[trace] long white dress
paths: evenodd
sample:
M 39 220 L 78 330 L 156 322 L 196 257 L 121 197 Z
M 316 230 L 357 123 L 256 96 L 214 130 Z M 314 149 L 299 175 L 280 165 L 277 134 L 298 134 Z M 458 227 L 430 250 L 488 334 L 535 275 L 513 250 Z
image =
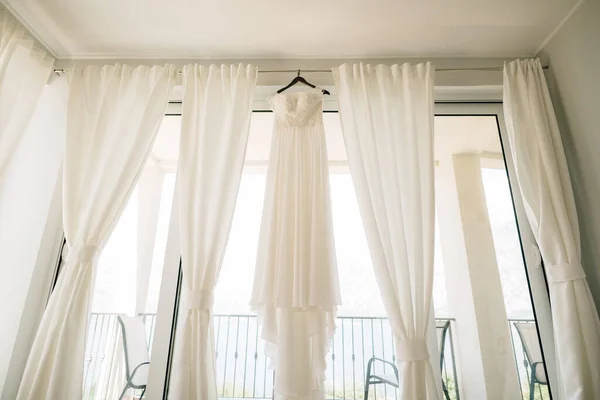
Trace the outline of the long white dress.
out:
M 251 302 L 252 309 L 259 314 L 262 327 L 262 338 L 267 341 L 266 352 L 275 371 L 275 400 L 315 400 L 324 398 L 323 384 L 325 379 L 326 359 L 334 331 L 337 306 L 341 304 L 333 235 L 327 156 L 322 114 L 323 95 L 315 92 L 275 94 L 269 100 L 275 115 L 275 123 L 270 156 L 255 278 Z

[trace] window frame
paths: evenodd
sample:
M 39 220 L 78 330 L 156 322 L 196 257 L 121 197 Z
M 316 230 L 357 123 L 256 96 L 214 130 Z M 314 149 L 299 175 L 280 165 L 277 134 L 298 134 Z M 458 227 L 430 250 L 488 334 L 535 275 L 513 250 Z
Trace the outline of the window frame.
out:
M 542 348 L 542 354 L 548 378 L 550 398 L 554 398 L 552 393 L 559 393 L 553 329 L 548 285 L 535 239 L 527 218 L 523 199 L 517 185 L 517 179 L 514 162 L 509 146 L 509 140 L 506 127 L 502 101 L 494 101 L 490 102 L 435 102 L 435 116 L 488 116 L 495 117 L 503 156 L 503 162 L 506 168 L 517 228 L 529 291 L 532 302 L 534 318 L 537 325 L 538 335 Z
M 503 161 L 506 167 L 517 227 L 535 319 L 538 325 L 538 333 L 542 346 L 549 382 L 550 393 L 558 393 L 558 384 L 555 360 L 554 341 L 548 289 L 544 271 L 535 250 L 537 246 L 526 216 L 524 204 L 520 192 L 512 183 L 517 181 L 512 156 L 509 149 L 503 110 L 501 101 L 489 102 L 435 102 L 435 116 L 492 116 L 496 118 L 503 155 Z M 167 398 L 173 345 L 176 334 L 177 315 L 181 282 L 181 268 L 178 213 L 177 202 L 174 198 L 170 219 L 166 250 L 156 318 L 156 325 L 152 347 L 153 361 L 150 368 L 146 397 L 150 399 Z M 181 116 L 181 102 L 170 102 L 164 116 Z M 271 112 L 265 100 L 255 100 L 252 112 Z M 324 106 L 324 113 L 337 113 L 337 101 L 333 98 L 327 100 Z M 62 251 L 63 236 L 54 248 L 59 258 Z M 59 274 L 60 263 L 57 263 L 54 282 Z

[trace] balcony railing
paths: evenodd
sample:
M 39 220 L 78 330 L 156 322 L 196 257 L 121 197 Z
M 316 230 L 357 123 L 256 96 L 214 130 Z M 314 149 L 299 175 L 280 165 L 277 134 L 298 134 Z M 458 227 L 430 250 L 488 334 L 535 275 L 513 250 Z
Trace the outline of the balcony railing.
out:
M 271 399 L 273 390 L 273 371 L 269 370 L 268 361 L 264 354 L 264 343 L 260 338 L 260 331 L 255 315 L 216 315 L 214 321 L 216 344 L 218 389 L 220 397 L 229 398 Z M 339 317 L 328 360 L 327 380 L 325 385 L 326 399 L 363 399 L 366 365 L 369 359 L 374 356 L 395 362 L 395 353 L 391 329 L 387 318 L 367 317 Z M 442 373 L 442 377 L 452 399 L 459 399 L 453 350 L 451 325 L 447 334 Z M 396 390 L 390 386 L 380 385 L 371 388 L 370 399 L 397 399 Z M 392 373 L 391 369 L 380 370 L 375 372 Z M 376 364 L 374 368 L 383 368 Z M 448 320 L 437 320 L 443 322 Z
M 256 315 L 214 315 L 214 321 L 218 393 L 221 398 L 230 399 L 246 398 L 253 399 L 271 399 L 273 392 L 273 373 L 264 354 L 264 342 L 260 338 L 260 331 Z M 395 362 L 394 345 L 390 326 L 387 318 L 369 317 L 339 317 L 336 332 L 329 355 L 326 388 L 326 399 L 363 399 L 366 363 L 374 356 Z M 93 313 L 91 317 L 88 333 L 84 371 L 84 399 L 106 400 L 111 366 L 115 355 L 114 344 L 119 333 L 115 314 L 105 314 Z M 450 327 L 447 333 L 442 368 L 442 378 L 452 400 L 459 398 L 457 375 L 454 353 L 453 333 L 455 321 L 450 320 Z M 528 399 L 528 373 L 521 341 L 510 322 L 515 357 L 521 381 L 523 399 Z M 397 399 L 396 390 L 390 386 L 379 385 L 371 388 L 369 399 Z M 155 314 L 145 314 L 144 318 L 146 323 L 147 341 L 151 345 L 154 336 Z M 436 325 L 440 328 L 441 323 L 449 320 L 438 319 Z M 390 369 L 376 372 L 393 373 Z

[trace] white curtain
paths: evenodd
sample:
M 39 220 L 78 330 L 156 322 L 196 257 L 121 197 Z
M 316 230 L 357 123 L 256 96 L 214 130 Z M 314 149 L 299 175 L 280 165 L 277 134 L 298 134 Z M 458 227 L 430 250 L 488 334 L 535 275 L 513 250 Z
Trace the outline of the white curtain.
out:
M 183 71 L 183 84 L 184 88 L 180 148 L 177 181 L 177 187 L 183 279 L 174 358 L 169 397 L 173 399 L 216 399 L 215 353 L 211 323 L 211 312 L 213 301 L 213 294 L 222 263 L 240 182 L 248 137 L 252 103 L 258 70 L 252 66 L 214 66 L 187 65 Z
M 70 79 L 67 115 L 67 133 L 63 171 L 63 228 L 69 248 L 69 253 L 44 314 L 30 354 L 18 394 L 18 400 L 69 400 L 81 399 L 87 314 L 95 266 L 100 253 L 129 198 L 151 149 L 168 101 L 168 97 L 176 78 L 176 71 L 173 66 L 159 67 L 132 67 L 121 65 L 112 66 L 75 68 Z
M 13 18 L 10 13 L 0 6 L 0 182 L 1 184 L 5 170 L 12 155 L 29 122 L 50 75 L 54 62 L 52 58 L 47 56 L 45 52 L 35 48 L 33 41 L 27 34 L 24 27 Z
M 395 339 L 395 349 L 400 378 L 399 399 L 407 400 L 424 399 L 438 399 L 440 395 L 439 383 L 433 368 L 439 368 L 436 360 L 437 346 L 429 340 L 433 322 L 431 317 L 433 273 L 434 231 L 434 189 L 433 126 L 434 106 L 433 87 L 434 67 L 429 63 L 414 66 L 407 64 L 400 66 L 343 65 L 333 70 L 337 91 L 344 139 L 362 218 L 378 284 Z
M 565 399 L 600 399 L 600 321 L 581 264 L 579 229 L 573 194 L 560 134 L 540 61 L 534 59 L 507 63 L 504 69 L 504 106 L 507 129 L 519 187 L 524 201 L 527 216 L 544 261 L 546 275 L 549 285 L 561 396 Z

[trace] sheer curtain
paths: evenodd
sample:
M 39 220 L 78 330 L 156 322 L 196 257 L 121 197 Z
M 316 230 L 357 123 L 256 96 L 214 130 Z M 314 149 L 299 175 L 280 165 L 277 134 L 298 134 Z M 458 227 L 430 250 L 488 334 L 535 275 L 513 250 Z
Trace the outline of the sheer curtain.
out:
M 540 61 L 534 59 L 507 63 L 504 69 L 504 107 L 508 134 L 519 186 L 523 198 L 528 219 L 543 258 L 549 286 L 560 387 L 560 399 L 600 399 L 600 321 L 581 264 L 579 229 L 573 194 L 560 134 Z
M 432 316 L 433 255 L 434 251 L 434 188 L 433 127 L 434 105 L 433 87 L 434 67 L 429 63 L 413 66 L 408 64 L 391 66 L 351 65 L 345 64 L 333 70 L 339 100 L 339 110 L 350 167 L 377 281 L 394 335 L 396 356 L 400 377 L 399 400 L 440 399 L 440 385 L 436 344 L 429 339 L 435 326 Z
M 47 56 L 45 52 L 35 48 L 33 41 L 27 34 L 24 27 L 15 20 L 5 9 L 0 6 L 0 184 L 7 165 L 17 145 L 29 122 L 50 75 L 54 62 L 52 58 Z
M 182 264 L 182 296 L 176 334 L 175 349 L 169 396 L 173 399 L 217 399 L 213 334 L 211 324 L 211 313 L 214 289 L 220 272 L 240 182 L 248 137 L 252 103 L 258 70 L 252 66 L 237 66 L 212 66 L 188 65 L 183 69 L 183 83 L 184 87 L 181 136 L 177 183 Z
M 96 261 L 131 193 L 150 151 L 176 78 L 175 66 L 136 67 L 117 65 L 113 66 L 75 68 L 70 79 L 67 115 L 67 133 L 63 171 L 63 225 L 69 252 L 37 332 L 18 393 L 18 399 L 68 400 L 81 399 L 87 312 Z

